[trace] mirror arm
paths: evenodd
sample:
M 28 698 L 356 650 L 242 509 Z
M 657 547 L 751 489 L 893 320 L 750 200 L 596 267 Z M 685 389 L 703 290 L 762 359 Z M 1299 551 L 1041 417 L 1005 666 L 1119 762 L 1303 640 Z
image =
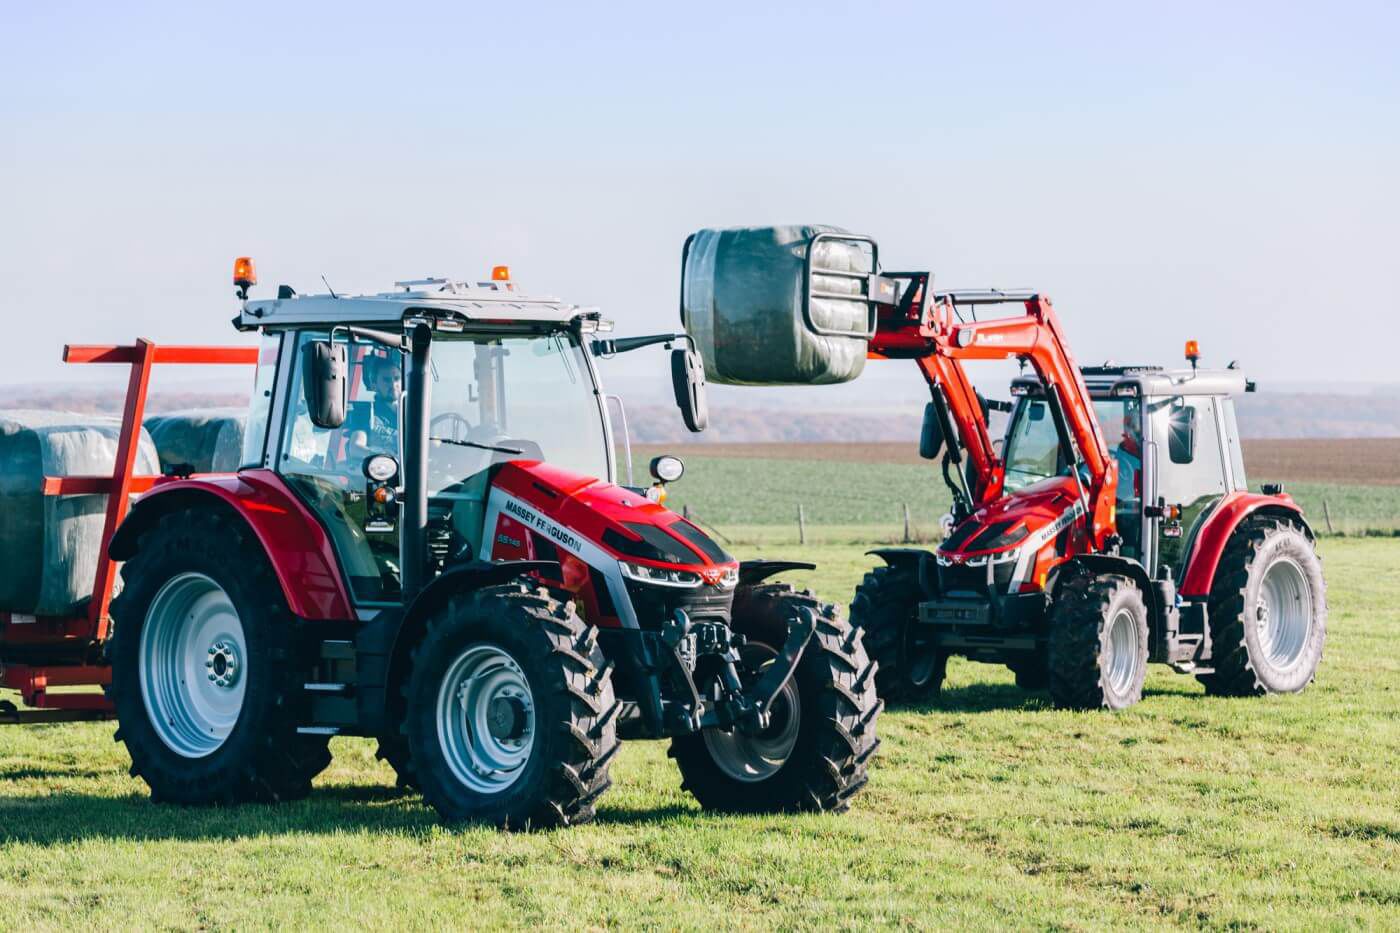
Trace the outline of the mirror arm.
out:
M 605 357 L 627 352 L 648 346 L 685 341 L 693 351 L 696 346 L 689 334 L 676 334 L 672 333 L 613 339 L 595 339 L 590 343 L 594 355 Z

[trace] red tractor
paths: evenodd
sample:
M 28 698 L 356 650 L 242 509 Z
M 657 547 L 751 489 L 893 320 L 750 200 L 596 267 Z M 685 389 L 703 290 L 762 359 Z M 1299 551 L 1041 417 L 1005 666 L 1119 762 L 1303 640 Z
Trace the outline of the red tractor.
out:
M 704 807 L 744 811 L 842 810 L 865 783 L 880 705 L 861 635 L 831 606 L 768 578 L 810 564 L 735 560 L 697 527 L 657 502 L 683 469 L 675 458 L 653 460 L 653 488 L 618 485 L 613 431 L 594 358 L 687 339 L 683 334 L 610 340 L 598 312 L 518 292 L 502 266 L 488 283 L 414 280 L 369 297 L 301 296 L 284 285 L 275 300 L 248 300 L 252 263 L 241 260 L 234 273 L 242 304 L 235 326 L 262 334 L 241 470 L 228 475 L 193 475 L 177 468 L 149 485 L 111 536 L 106 556 L 121 563 L 124 586 L 106 617 L 102 575 L 90 616 L 67 627 L 68 644 L 28 644 L 23 657 L 53 683 L 107 681 L 120 739 L 155 799 L 190 804 L 300 797 L 329 761 L 332 735 L 376 736 L 381 756 L 448 821 L 477 820 L 512 827 L 574 824 L 590 820 L 622 738 L 668 738 L 685 785 Z M 677 400 L 692 431 L 705 427 L 704 382 L 693 349 L 671 354 Z M 110 514 L 119 519 L 131 482 L 131 456 L 119 457 Z M 145 377 L 134 377 L 123 444 L 139 424 Z M 0 615 L 0 659 L 14 654 L 21 627 Z M 145 374 L 161 351 L 135 350 Z M 31 704 L 59 698 L 30 690 Z M 81 660 L 83 675 L 62 673 Z
M 1008 665 L 1023 688 L 1046 688 L 1059 706 L 1124 708 L 1140 700 L 1148 662 L 1161 662 L 1196 676 L 1212 694 L 1241 695 L 1300 691 L 1313 679 L 1326 636 L 1325 586 L 1312 532 L 1296 503 L 1277 486 L 1252 494 L 1247 487 L 1232 397 L 1254 388 L 1237 369 L 1200 370 L 1195 342 L 1186 345 L 1191 368 L 1172 371 L 1148 366 L 1077 367 L 1049 299 L 1036 293 L 934 292 L 929 272 L 880 272 L 874 242 L 827 228 L 754 228 L 700 233 L 686 244 L 683 310 L 714 377 L 762 383 L 768 364 L 742 352 L 742 334 L 790 318 L 800 320 L 798 364 L 783 371 L 783 381 L 822 381 L 829 370 L 846 379 L 859 372 L 845 344 L 858 339 L 870 359 L 913 359 L 930 387 L 920 448 L 925 459 L 939 458 L 954 501 L 947 537 L 935 551 L 893 547 L 874 551 L 886 564 L 867 575 L 854 594 L 850 621 L 865 631 L 883 697 L 921 698 L 939 691 L 949 655 Z M 1032 371 L 1011 386 L 1016 402 L 987 402 L 973 386 L 964 364 L 979 360 L 1016 360 Z M 991 408 L 1011 412 L 1005 440 L 994 444 L 987 424 Z M 831 320 L 854 304 L 869 314 L 834 330 Z M 979 311 L 1009 305 L 1020 313 L 978 320 Z

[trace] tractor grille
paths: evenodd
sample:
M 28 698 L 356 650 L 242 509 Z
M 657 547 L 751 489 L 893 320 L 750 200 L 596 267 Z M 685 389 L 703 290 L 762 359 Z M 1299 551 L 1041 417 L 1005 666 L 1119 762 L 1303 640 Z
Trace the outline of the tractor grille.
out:
M 944 565 L 938 564 L 940 592 L 949 595 L 964 593 L 987 595 L 987 565 L 972 566 L 957 564 Z M 996 592 L 1001 595 L 1007 592 L 1015 567 L 1015 561 L 1007 561 L 993 565 L 993 576 Z
M 645 584 L 629 580 L 626 585 L 641 629 L 657 629 L 677 609 L 683 609 L 692 621 L 707 620 L 729 624 L 734 590 L 707 585 L 691 588 L 676 588 Z

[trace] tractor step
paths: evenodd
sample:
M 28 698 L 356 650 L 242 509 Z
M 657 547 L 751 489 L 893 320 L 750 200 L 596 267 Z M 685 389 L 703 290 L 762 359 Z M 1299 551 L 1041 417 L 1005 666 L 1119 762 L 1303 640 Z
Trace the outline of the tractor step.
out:
M 341 683 L 332 683 L 308 682 L 303 684 L 303 689 L 309 692 L 333 694 L 344 694 L 349 692 L 351 688 L 351 684 Z

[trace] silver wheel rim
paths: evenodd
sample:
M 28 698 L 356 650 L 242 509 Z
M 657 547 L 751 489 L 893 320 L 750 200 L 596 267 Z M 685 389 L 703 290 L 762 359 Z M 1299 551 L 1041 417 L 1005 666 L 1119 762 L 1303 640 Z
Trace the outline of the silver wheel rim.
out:
M 468 647 L 448 668 L 437 697 L 437 727 L 442 754 L 456 779 L 472 790 L 483 794 L 503 792 L 517 781 L 530 757 L 535 736 L 535 708 L 531 689 L 524 671 L 508 652 L 492 644 L 478 644 Z
M 1124 608 L 1113 615 L 1109 631 L 1109 652 L 1107 676 L 1108 684 L 1115 695 L 1122 695 L 1130 689 L 1134 682 L 1139 664 L 1138 651 L 1138 630 L 1137 621 L 1131 610 Z
M 1255 611 L 1258 639 L 1264 659 L 1275 669 L 1284 670 L 1300 662 L 1312 630 L 1312 603 L 1311 586 L 1301 566 L 1290 558 L 1280 557 L 1268 566 L 1260 587 Z
M 147 612 L 140 639 L 139 676 L 142 699 L 155 733 L 168 748 L 186 758 L 203 758 L 220 749 L 236 725 L 245 700 L 247 673 L 247 645 L 241 621 L 227 593 L 209 576 L 187 571 L 174 577 L 161 586 Z
M 783 767 L 796 744 L 801 722 L 801 702 L 793 677 L 789 679 L 770 708 L 770 720 L 768 728 L 752 733 L 747 733 L 736 728 L 727 730 L 712 728 L 703 731 L 703 738 L 712 760 L 723 773 L 735 780 L 747 783 L 756 783 L 770 778 Z M 761 668 L 754 672 L 755 679 L 763 672 Z M 754 650 L 746 647 L 745 653 Z

